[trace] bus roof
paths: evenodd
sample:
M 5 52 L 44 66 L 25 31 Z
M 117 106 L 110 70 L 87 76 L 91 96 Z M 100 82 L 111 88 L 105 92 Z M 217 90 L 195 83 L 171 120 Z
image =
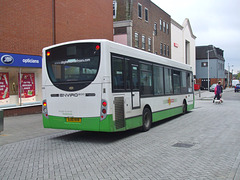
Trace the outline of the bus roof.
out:
M 118 43 L 109 40 L 103 39 L 85 39 L 83 40 L 77 40 L 65 42 L 53 45 L 43 48 L 43 51 L 56 47 L 64 45 L 72 44 L 77 43 L 85 43 L 89 42 L 96 43 L 102 43 L 109 47 L 110 51 L 114 53 L 118 53 L 121 52 L 121 54 L 127 56 L 143 60 L 146 60 L 155 63 L 159 63 L 164 65 L 171 66 L 178 68 L 183 69 L 190 71 L 192 71 L 192 67 L 189 65 L 179 62 L 175 60 L 171 59 L 161 56 L 139 49 L 132 47 L 128 46 Z

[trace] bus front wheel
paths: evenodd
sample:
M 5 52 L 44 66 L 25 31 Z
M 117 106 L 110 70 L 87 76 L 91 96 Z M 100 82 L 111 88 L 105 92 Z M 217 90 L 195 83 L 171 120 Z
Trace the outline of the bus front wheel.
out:
M 142 127 L 142 131 L 144 132 L 148 131 L 151 127 L 152 121 L 152 114 L 150 109 L 149 108 L 145 108 L 143 112 L 142 119 L 143 123 Z

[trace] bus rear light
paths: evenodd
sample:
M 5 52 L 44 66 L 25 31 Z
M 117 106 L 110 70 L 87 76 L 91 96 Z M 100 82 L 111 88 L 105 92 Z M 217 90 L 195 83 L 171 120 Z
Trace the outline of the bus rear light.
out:
M 47 56 L 51 56 L 49 55 L 51 54 L 48 50 L 47 55 Z
M 102 100 L 101 103 L 101 108 L 100 115 L 100 119 L 103 120 L 106 118 L 107 114 L 107 101 L 106 100 Z
M 42 107 L 42 112 L 45 118 L 49 118 L 48 115 L 47 103 L 46 100 L 43 100 Z
M 107 105 L 106 101 L 103 101 L 102 104 L 102 106 L 106 107 Z
M 106 109 L 102 109 L 102 113 L 105 114 L 106 114 Z
M 96 50 L 99 50 L 100 48 L 100 46 L 98 45 L 96 45 Z

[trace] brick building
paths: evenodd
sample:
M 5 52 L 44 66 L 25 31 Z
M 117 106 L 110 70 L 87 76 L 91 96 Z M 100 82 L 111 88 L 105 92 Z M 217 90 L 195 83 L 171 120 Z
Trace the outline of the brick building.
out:
M 101 38 L 111 40 L 113 40 L 113 35 L 112 0 L 106 0 L 102 1 L 94 0 L 89 1 L 81 0 L 76 1 L 72 0 L 65 1 L 55 0 L 48 1 L 30 0 L 18 0 L 12 1 L 0 0 L 1 7 L 0 14 L 0 84 L 4 87 L 0 89 L 0 108 L 18 108 L 19 106 L 39 104 L 41 103 L 41 58 L 42 48 L 53 44 L 68 41 L 82 39 L 90 39 Z M 28 79 L 33 85 L 27 95 L 26 95 L 21 83 L 25 83 Z
M 114 36 L 114 41 L 137 48 L 150 52 L 158 54 L 165 57 L 171 58 L 171 18 L 169 14 L 168 14 L 152 2 L 149 0 L 124 0 L 126 1 L 118 0 L 113 0 Z

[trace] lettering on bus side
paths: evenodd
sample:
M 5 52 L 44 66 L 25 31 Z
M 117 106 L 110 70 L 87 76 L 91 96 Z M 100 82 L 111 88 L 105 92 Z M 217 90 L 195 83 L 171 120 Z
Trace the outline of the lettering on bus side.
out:
M 59 94 L 59 97 L 76 97 L 83 96 L 86 94 L 82 93 L 67 93 L 65 94 Z

